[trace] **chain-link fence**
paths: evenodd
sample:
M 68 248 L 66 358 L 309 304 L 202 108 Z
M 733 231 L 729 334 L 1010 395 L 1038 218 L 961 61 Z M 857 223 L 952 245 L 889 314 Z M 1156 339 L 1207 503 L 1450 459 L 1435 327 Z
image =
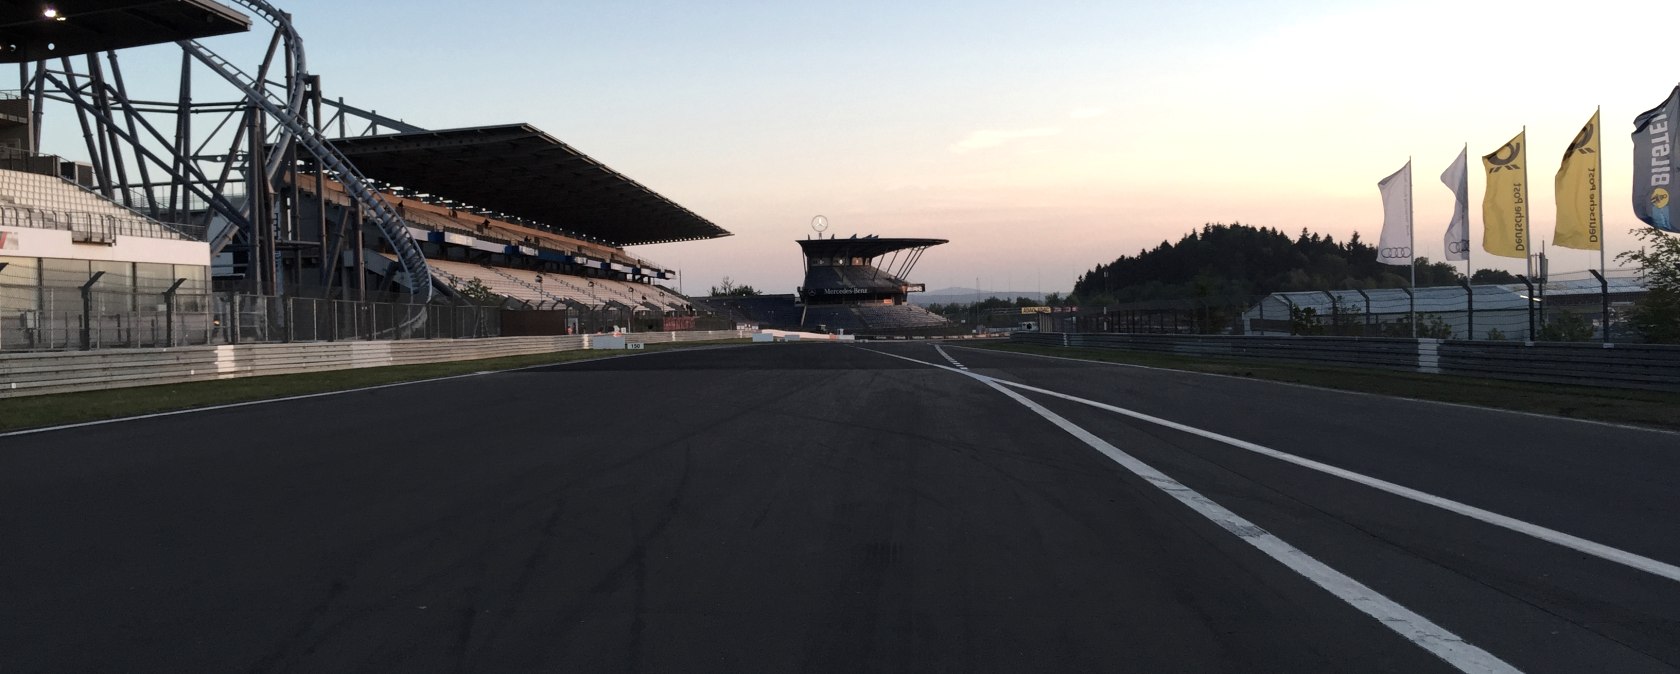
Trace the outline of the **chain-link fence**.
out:
M 142 295 L 131 292 L 115 292 L 93 289 L 0 285 L 0 351 L 93 348 L 107 346 L 142 347 L 208 343 L 214 320 L 211 295 Z
M 472 305 L 424 304 L 228 294 L 213 296 L 221 312 L 212 320 L 231 343 L 367 340 L 389 340 L 496 337 L 501 335 L 500 308 Z
M 735 324 L 726 318 L 704 313 L 670 314 L 614 308 L 574 308 L 551 310 L 526 310 L 470 304 L 417 304 L 398 301 L 361 301 L 293 296 L 265 296 L 226 292 L 144 292 L 103 289 L 91 282 L 86 288 L 0 284 L 0 351 L 31 351 L 182 346 L 214 344 L 370 340 L 396 340 L 605 333 L 617 331 L 646 332 L 731 329 Z
M 1626 309 L 1645 292 L 1632 272 L 1614 271 L 1603 280 L 1585 272 L 1533 283 L 1441 286 L 1436 287 L 1282 292 L 1255 299 L 1185 299 L 1057 309 L 1043 319 L 1020 315 L 1018 310 L 1000 310 L 982 320 L 985 327 L 1008 327 L 1014 321 L 1031 321 L 1045 330 L 1076 332 L 1149 334 L 1310 335 L 1385 337 L 1414 337 L 1413 316 L 1417 317 L 1415 336 L 1440 339 L 1569 341 L 1604 340 L 1607 324 L 1611 341 L 1638 341 L 1621 323 Z
M 157 347 L 214 344 L 309 341 L 382 340 L 495 337 L 501 335 L 501 308 L 472 305 L 424 304 L 262 296 L 233 293 L 130 292 L 71 287 L 0 285 L 0 351 Z
M 1191 300 L 1163 300 L 1094 307 L 1084 307 L 1050 314 L 1050 320 L 1057 328 L 1077 332 L 1100 332 L 1148 334 L 1241 334 L 1240 317 L 1246 306 L 1242 304 Z

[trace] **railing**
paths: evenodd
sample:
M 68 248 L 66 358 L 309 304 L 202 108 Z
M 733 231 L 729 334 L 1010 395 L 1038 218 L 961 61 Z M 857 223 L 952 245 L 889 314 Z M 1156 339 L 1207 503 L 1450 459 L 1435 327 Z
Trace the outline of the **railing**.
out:
M 118 235 L 162 239 L 205 241 L 207 225 L 186 223 L 170 223 L 148 219 L 140 215 L 125 216 L 80 212 L 64 212 L 17 206 L 0 206 L 0 226 L 68 231 L 72 232 L 74 240 L 99 243 L 113 243 Z
M 1059 347 L 1113 349 L 1162 353 L 1198 358 L 1250 358 L 1313 363 L 1339 367 L 1391 369 L 1438 374 L 1455 374 L 1486 378 L 1617 388 L 1680 391 L 1680 346 L 1632 344 L 1605 345 L 1577 343 L 1335 337 L 1053 333 L 1026 333 L 1011 335 L 1013 342 Z
M 160 198 L 153 192 L 154 188 L 131 187 L 124 190 L 127 200 L 124 204 L 132 204 L 127 207 L 144 215 L 153 210 L 160 213 L 167 213 L 171 211 L 171 205 L 165 200 Z M 182 190 L 177 196 L 174 210 L 178 212 L 208 212 L 211 208 L 210 202 L 193 194 L 190 190 Z M 236 203 L 245 198 L 248 190 L 243 182 L 230 182 L 220 191 L 228 200 Z

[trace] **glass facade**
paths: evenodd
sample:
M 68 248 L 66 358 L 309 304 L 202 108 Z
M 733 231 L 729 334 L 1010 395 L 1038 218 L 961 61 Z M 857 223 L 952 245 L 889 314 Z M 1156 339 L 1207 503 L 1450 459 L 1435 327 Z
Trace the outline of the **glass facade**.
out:
M 0 256 L 0 263 L 6 263 L 6 267 L 0 270 L 0 285 L 15 285 L 62 289 L 79 289 L 95 272 L 105 272 L 94 287 L 95 291 L 117 293 L 162 294 L 178 279 L 186 279 L 177 292 L 184 294 L 203 294 L 210 290 L 210 270 L 207 266 L 77 260 L 50 258 L 24 258 Z
M 135 278 L 135 288 L 138 293 L 147 294 L 162 293 L 168 289 L 176 277 L 173 266 L 168 264 L 150 263 L 136 263 L 134 272 Z
M 8 265 L 0 271 L 0 311 L 40 311 L 69 313 L 81 311 L 80 287 L 96 272 L 105 272 L 93 287 L 101 307 L 113 311 L 149 310 L 164 303 L 161 296 L 177 279 L 186 279 L 177 292 L 183 296 L 201 296 L 210 290 L 210 270 L 205 266 L 35 258 L 0 257 Z

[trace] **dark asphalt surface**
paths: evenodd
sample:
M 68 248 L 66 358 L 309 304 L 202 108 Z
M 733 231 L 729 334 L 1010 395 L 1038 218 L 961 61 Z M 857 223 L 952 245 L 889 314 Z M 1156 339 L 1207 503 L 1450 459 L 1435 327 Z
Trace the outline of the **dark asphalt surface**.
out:
M 986 385 L 959 374 L 871 353 L 872 348 L 945 365 L 932 346 L 793 344 L 667 352 L 0 439 L 0 671 L 793 672 L 1435 672 L 1448 666 Z M 1680 584 L 1225 445 L 1046 396 L 1029 397 L 1464 639 L 1529 672 L 1674 671 L 1680 667 Z M 947 348 L 973 371 L 1138 410 L 1340 466 L 1664 561 L 1680 564 L 1680 436 L 1248 381 Z

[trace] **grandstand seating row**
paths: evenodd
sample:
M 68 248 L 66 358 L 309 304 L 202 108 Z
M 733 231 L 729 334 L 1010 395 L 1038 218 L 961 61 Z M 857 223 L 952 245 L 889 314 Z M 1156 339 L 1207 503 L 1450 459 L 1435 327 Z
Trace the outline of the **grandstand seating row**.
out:
M 424 200 L 384 194 L 383 198 L 399 211 L 399 215 L 413 226 L 512 243 L 530 244 L 556 251 L 581 254 L 610 262 L 644 268 L 664 268 L 652 261 L 630 255 L 620 249 L 494 218 L 440 204 L 430 203 Z M 323 182 L 328 202 L 344 205 L 350 202 L 341 184 L 329 180 Z M 315 181 L 305 178 L 298 181 L 298 187 L 304 192 L 314 194 Z
M 896 292 L 903 285 L 903 281 L 876 267 L 866 265 L 858 266 L 823 266 L 808 267 L 805 278 L 808 289 L 823 288 L 867 288 L 875 291 Z
M 139 213 L 58 177 L 10 170 L 0 170 L 0 218 L 8 225 L 39 228 L 98 231 L 102 233 L 172 239 L 184 239 L 188 237 Z
M 657 286 L 608 279 L 590 278 L 504 267 L 495 267 L 460 261 L 429 259 L 428 266 L 452 285 L 459 287 L 475 279 L 496 294 L 534 304 L 567 301 L 590 307 L 606 306 L 610 301 L 639 310 L 675 311 L 690 309 L 690 303 L 680 296 Z
M 907 305 L 862 305 L 855 307 L 856 314 L 870 329 L 896 329 L 934 327 L 945 325 L 949 322 L 940 316 L 920 307 L 906 304 Z

